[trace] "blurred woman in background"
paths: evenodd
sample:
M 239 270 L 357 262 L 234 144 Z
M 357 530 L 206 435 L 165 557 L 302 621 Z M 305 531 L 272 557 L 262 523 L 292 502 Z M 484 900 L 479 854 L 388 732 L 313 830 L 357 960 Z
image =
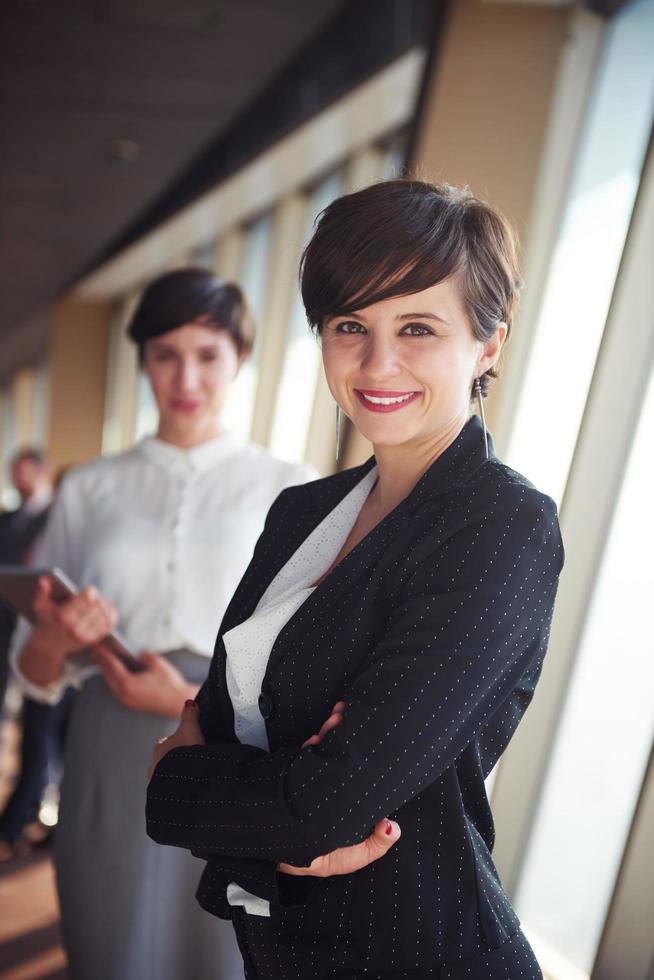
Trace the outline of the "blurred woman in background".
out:
M 231 384 L 253 345 L 254 325 L 241 291 L 203 270 L 184 269 L 161 276 L 147 288 L 128 328 L 160 412 L 157 433 L 117 456 L 98 459 L 66 475 L 38 555 L 40 566 L 60 566 L 83 590 L 61 606 L 52 603 L 45 579 L 35 602 L 39 623 L 29 632 L 23 628 L 13 653 L 16 670 L 30 696 L 55 704 L 70 683 L 81 688 L 69 731 L 55 858 L 64 937 L 73 980 L 177 980 L 184 977 L 230 980 L 242 974 L 242 964 L 229 926 L 204 913 L 193 901 L 200 865 L 185 851 L 159 848 L 145 837 L 142 783 L 154 742 L 172 732 L 184 702 L 193 698 L 206 674 L 217 630 L 226 606 L 250 558 L 270 504 L 285 487 L 306 481 L 314 474 L 308 467 L 288 464 L 223 427 L 222 412 Z M 142 650 L 143 672 L 116 671 L 109 657 L 97 655 L 102 674 L 82 650 L 100 642 L 116 623 L 134 649 Z

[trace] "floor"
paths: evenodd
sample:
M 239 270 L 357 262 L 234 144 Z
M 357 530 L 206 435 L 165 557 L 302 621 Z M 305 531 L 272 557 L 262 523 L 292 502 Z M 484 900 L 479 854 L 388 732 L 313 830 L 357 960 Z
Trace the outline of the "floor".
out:
M 67 980 L 66 959 L 60 940 L 57 903 L 50 849 L 42 846 L 29 856 L 0 863 L 0 980 Z M 16 767 L 16 754 L 19 732 L 12 712 L 0 721 L 0 808 L 10 793 Z
M 67 976 L 65 955 L 61 947 L 53 870 L 49 850 L 36 850 L 30 857 L 2 863 L 0 867 L 0 980 L 64 980 Z

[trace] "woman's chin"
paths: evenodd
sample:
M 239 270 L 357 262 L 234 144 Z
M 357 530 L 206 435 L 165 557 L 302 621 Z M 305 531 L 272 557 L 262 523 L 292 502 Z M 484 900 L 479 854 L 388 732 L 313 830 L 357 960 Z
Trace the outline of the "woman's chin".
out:
M 416 432 L 412 429 L 410 430 L 406 427 L 398 427 L 395 432 L 388 431 L 388 427 L 384 427 L 377 425 L 356 426 L 361 435 L 376 447 L 389 447 L 400 446 L 410 442 L 416 437 Z
M 392 412 L 375 412 L 357 405 L 352 412 L 348 414 L 354 426 L 361 435 L 375 446 L 399 446 L 413 441 L 420 435 L 422 414 L 418 419 L 414 404 Z M 413 416 L 408 418 L 408 412 Z

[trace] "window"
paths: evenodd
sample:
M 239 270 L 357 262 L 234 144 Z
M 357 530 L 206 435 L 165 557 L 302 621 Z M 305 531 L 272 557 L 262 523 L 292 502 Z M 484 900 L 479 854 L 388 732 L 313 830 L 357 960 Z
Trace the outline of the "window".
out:
M 287 459 L 300 462 L 304 459 L 314 397 L 320 369 L 321 359 L 318 341 L 309 328 L 299 290 L 296 286 L 283 368 L 277 393 L 270 444 L 272 452 Z M 304 238 L 304 245 L 309 241 L 314 229 L 315 222 L 320 213 L 343 190 L 343 173 L 339 171 L 325 178 L 309 196 Z
M 0 423 L 2 427 L 1 437 L 2 451 L 2 473 L 0 483 L 2 490 L 2 497 L 0 504 L 2 508 L 11 509 L 18 506 L 19 500 L 17 493 L 9 483 L 7 467 L 16 448 L 15 443 L 15 432 L 13 407 L 11 393 L 11 387 L 8 386 L 0 390 Z
M 270 258 L 272 223 L 272 214 L 268 212 L 247 226 L 242 271 L 240 278 L 240 284 L 254 314 L 257 330 L 253 352 L 250 357 L 242 366 L 237 377 L 230 390 L 224 413 L 224 421 L 227 428 L 233 429 L 249 437 L 255 398 L 258 374 L 258 362 L 260 343 L 260 334 L 264 320 Z
M 654 5 L 646 0 L 639 0 L 621 11 L 611 22 L 565 212 L 548 277 L 533 347 L 505 460 L 527 475 L 538 487 L 561 501 L 626 237 L 651 128 L 654 103 Z
M 652 450 L 654 443 L 654 375 L 646 397 L 567 697 L 517 897 L 517 910 L 524 924 L 585 975 L 590 973 L 654 735 L 654 660 L 650 638 L 654 635 L 654 605 L 651 598 L 651 558 L 654 536 L 646 516 L 651 512 Z M 561 972 L 562 980 L 577 973 Z
M 215 240 L 208 240 L 195 247 L 192 251 L 190 258 L 190 265 L 211 270 L 213 269 L 215 250 Z
M 382 176 L 384 180 L 395 179 L 402 176 L 406 161 L 408 134 L 406 131 L 401 131 L 392 138 L 382 149 L 384 156 Z
M 135 431 L 134 436 L 137 441 L 147 435 L 155 434 L 158 427 L 159 413 L 149 380 L 143 372 L 139 370 L 136 397 L 137 406 Z

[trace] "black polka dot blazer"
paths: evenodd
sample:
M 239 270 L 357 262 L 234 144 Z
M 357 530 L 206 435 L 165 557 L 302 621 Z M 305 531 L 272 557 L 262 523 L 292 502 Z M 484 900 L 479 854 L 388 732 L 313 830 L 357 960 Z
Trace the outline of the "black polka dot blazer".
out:
M 493 456 L 487 461 L 481 424 L 473 416 L 452 445 L 432 464 L 409 495 L 344 558 L 282 629 L 272 649 L 260 697 L 271 753 L 237 742 L 225 679 L 225 651 L 221 635 L 250 616 L 271 580 L 311 531 L 375 463 L 374 457 L 352 470 L 283 491 L 271 508 L 251 562 L 225 614 L 208 677 L 198 697 L 207 747 L 174 748 L 158 765 L 148 788 L 147 829 L 154 841 L 187 848 L 208 861 L 197 893 L 201 905 L 221 918 L 234 915 L 225 894 L 229 881 L 270 900 L 272 925 L 280 941 L 310 955 L 323 952 L 330 969 L 406 970 L 455 961 L 499 945 L 518 930 L 518 919 L 502 889 L 490 855 L 495 831 L 483 782 L 508 743 L 532 697 L 544 657 L 563 551 L 554 502 Z M 307 866 L 314 857 L 364 839 L 383 815 L 399 821 L 403 836 L 384 858 L 351 875 L 323 879 L 293 878 L 275 873 L 278 861 Z M 341 698 L 348 703 L 344 722 L 315 747 L 300 749 Z

